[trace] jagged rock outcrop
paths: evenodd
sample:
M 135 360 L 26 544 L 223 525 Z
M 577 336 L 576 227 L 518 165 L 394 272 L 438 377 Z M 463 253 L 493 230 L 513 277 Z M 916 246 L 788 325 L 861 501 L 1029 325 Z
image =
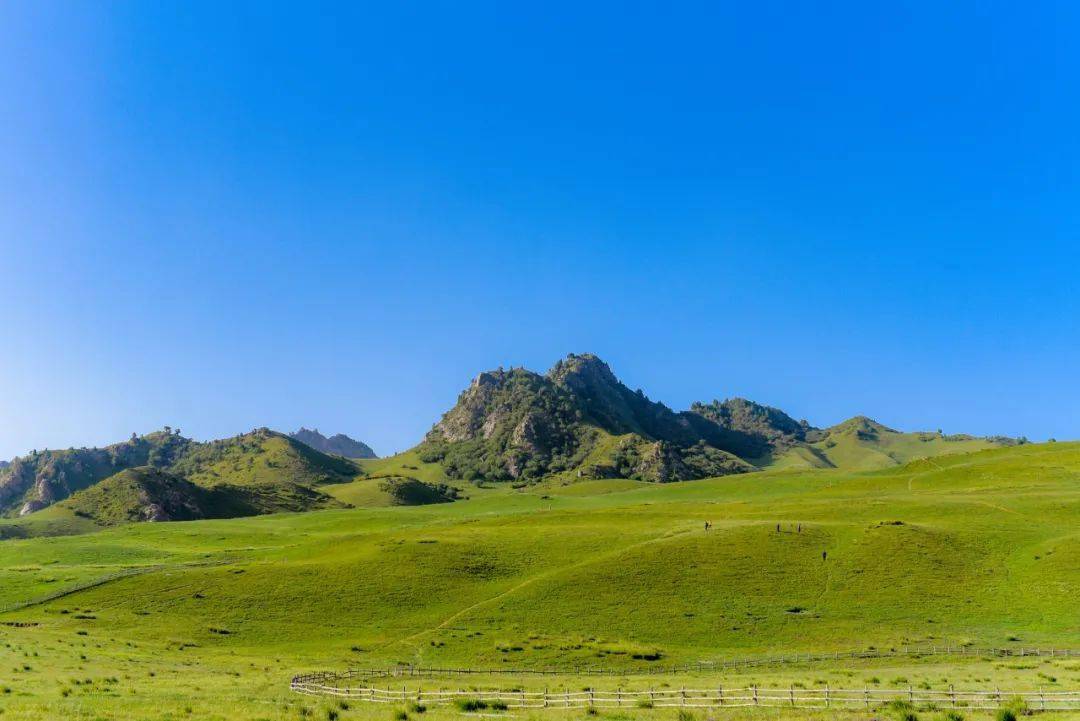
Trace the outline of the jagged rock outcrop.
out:
M 676 412 L 623 385 L 604 362 L 592 354 L 571 355 L 560 361 L 545 375 L 522 369 L 500 369 L 479 374 L 427 436 L 419 451 L 425 460 L 442 462 L 451 477 L 496 480 L 531 479 L 554 473 L 576 470 L 579 476 L 605 477 L 618 476 L 665 482 L 753 470 L 750 466 L 711 442 L 724 436 L 724 431 L 698 416 Z M 711 437 L 700 432 L 701 425 L 713 425 Z

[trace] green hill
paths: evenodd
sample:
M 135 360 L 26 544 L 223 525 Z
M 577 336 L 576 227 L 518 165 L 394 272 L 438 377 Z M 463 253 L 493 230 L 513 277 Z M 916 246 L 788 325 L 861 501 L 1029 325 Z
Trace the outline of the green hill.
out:
M 72 510 L 75 515 L 106 525 L 138 521 L 194 520 L 208 517 L 205 490 L 181 478 L 152 467 L 147 466 L 122 471 L 61 501 L 59 505 Z
M 223 483 L 233 485 L 247 486 L 285 482 L 309 486 L 350 481 L 360 473 L 357 463 L 343 457 L 328 455 L 286 435 L 265 429 L 258 429 L 250 433 L 230 438 L 194 444 L 166 468 L 200 485 L 211 486 Z
M 1080 443 L 1051 443 L 951 454 L 876 471 L 790 470 L 666 484 L 599 479 L 564 486 L 496 484 L 464 502 L 349 509 L 179 524 L 129 524 L 76 537 L 0 541 L 0 605 L 40 597 L 128 568 L 146 571 L 0 615 L 0 662 L 7 663 L 5 715 L 32 720 L 90 714 L 110 718 L 295 719 L 336 709 L 342 718 L 387 718 L 389 710 L 355 701 L 349 710 L 288 694 L 286 679 L 293 670 L 408 663 L 477 667 L 607 666 L 626 670 L 610 684 L 660 683 L 665 677 L 635 680 L 633 670 L 706 659 L 934 644 L 1021 647 L 1080 647 L 1080 526 Z M 1075 688 L 1075 658 L 996 659 L 981 658 L 851 662 L 728 671 L 695 681 L 712 686 L 830 684 L 836 687 Z M 629 711 L 649 719 L 673 718 L 672 711 Z M 600 681 L 573 679 L 574 688 Z M 964 710 L 972 721 L 991 717 Z
M 0 470 L 0 514 L 18 513 L 24 515 L 48 506 L 123 470 L 146 465 L 167 468 L 188 451 L 194 442 L 169 429 L 139 437 L 133 434 L 130 440 L 103 448 L 90 448 L 35 451 L 28 456 L 15 458 L 7 468 Z
M 217 518 L 285 511 L 301 511 L 341 504 L 318 490 L 317 486 L 350 482 L 363 473 L 354 461 L 325 454 L 285 435 L 261 428 L 232 438 L 200 443 L 181 436 L 169 428 L 101 449 L 75 449 L 37 452 L 16 460 L 0 473 L 0 509 L 8 515 L 28 516 L 74 495 L 79 497 L 67 506 L 78 509 L 87 516 L 110 524 L 121 518 L 134 521 L 144 517 L 139 509 L 153 508 L 158 493 L 176 497 L 178 515 L 166 512 L 159 520 L 177 520 L 199 517 Z
M 273 513 L 306 511 L 324 508 L 339 508 L 347 505 L 326 494 L 305 485 L 282 480 L 267 483 L 240 485 L 221 483 L 208 487 L 200 486 L 181 477 L 152 467 L 146 466 L 123 471 L 81 491 L 50 508 L 69 510 L 77 517 L 89 519 L 102 526 L 143 521 L 183 521 L 218 518 L 230 518 Z
M 784 468 L 804 467 L 815 468 L 829 467 L 865 470 L 895 466 L 919 459 L 1014 445 L 1021 442 L 1007 438 L 987 439 L 964 435 L 944 435 L 939 432 L 921 432 L 905 433 L 894 430 L 863 416 L 858 416 L 823 431 L 818 431 L 808 439 L 814 441 L 779 449 L 777 453 L 766 458 L 763 465 Z

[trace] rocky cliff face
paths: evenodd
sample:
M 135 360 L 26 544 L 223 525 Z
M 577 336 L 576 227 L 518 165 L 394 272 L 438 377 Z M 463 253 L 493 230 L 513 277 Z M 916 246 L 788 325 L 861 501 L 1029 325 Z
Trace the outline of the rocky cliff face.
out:
M 318 429 L 310 430 L 302 427 L 296 432 L 289 434 L 292 438 L 301 442 L 324 453 L 332 454 L 355 459 L 372 459 L 377 457 L 374 451 L 365 443 L 355 440 L 344 434 L 336 434 L 328 438 L 320 433 Z
M 546 377 L 523 369 L 499 370 L 480 373 L 428 435 L 421 447 L 422 457 L 436 457 L 443 462 L 451 476 L 465 478 L 509 479 L 536 476 L 572 467 L 578 454 L 588 442 L 590 433 L 582 424 L 582 413 L 573 396 Z
M 571 354 L 552 368 L 548 375 L 553 382 L 569 391 L 578 401 L 585 416 L 598 426 L 613 434 L 633 433 L 644 437 L 664 440 L 677 444 L 690 444 L 702 439 L 701 435 L 682 414 L 676 414 L 664 404 L 650 401 L 641 390 L 632 391 L 617 379 L 607 364 L 592 354 L 577 355 Z

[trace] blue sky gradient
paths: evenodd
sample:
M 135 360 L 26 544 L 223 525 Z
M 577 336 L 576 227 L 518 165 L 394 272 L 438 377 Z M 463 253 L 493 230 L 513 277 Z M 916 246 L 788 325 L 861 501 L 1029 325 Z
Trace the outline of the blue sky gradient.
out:
M 302 424 L 354 435 L 384 454 L 415 444 L 478 370 L 510 364 L 544 370 L 566 352 L 596 352 L 629 384 L 678 409 L 697 399 L 744 395 L 824 426 L 861 412 L 901 429 L 1080 438 L 1080 216 L 1079 7 L 1072 3 L 590 3 L 281 4 L 16 2 L 0 4 L 0 459 L 37 448 L 104 444 L 169 424 L 199 438 L 222 437 L 263 425 L 288 431 Z

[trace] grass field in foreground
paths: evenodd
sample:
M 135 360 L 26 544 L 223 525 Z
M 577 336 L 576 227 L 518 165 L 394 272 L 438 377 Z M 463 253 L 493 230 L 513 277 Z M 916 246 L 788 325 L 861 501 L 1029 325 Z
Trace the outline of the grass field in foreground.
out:
M 142 564 L 166 567 L 0 615 L 0 629 L 0 710 L 5 718 L 110 718 L 291 719 L 308 715 L 389 718 L 392 708 L 355 706 L 348 710 L 288 693 L 288 679 L 295 671 L 402 662 L 486 667 L 600 665 L 627 669 L 736 655 L 842 650 L 919 643 L 1080 647 L 1080 444 L 1057 443 L 950 456 L 878 472 L 805 471 L 764 473 L 660 486 L 618 481 L 479 491 L 468 501 L 432 506 L 337 510 L 222 521 L 130 525 L 89 535 L 0 541 L 0 608 Z M 845 664 L 753 671 L 742 679 L 781 685 L 831 679 L 886 685 L 904 677 L 909 683 L 1076 688 L 1080 683 L 1078 659 L 1030 661 L 1007 659 Z M 674 718 L 674 711 L 632 709 L 629 717 Z

